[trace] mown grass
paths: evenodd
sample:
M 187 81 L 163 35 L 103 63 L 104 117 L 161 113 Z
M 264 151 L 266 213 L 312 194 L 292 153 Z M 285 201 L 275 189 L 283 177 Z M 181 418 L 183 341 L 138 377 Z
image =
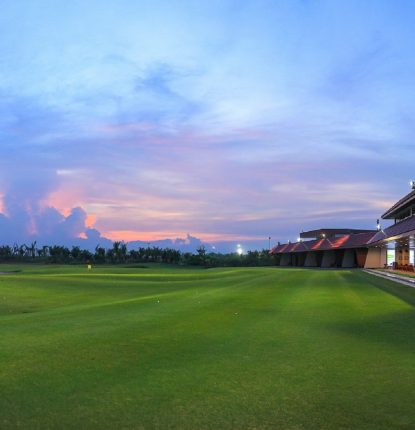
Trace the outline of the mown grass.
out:
M 99 267 L 88 273 L 84 267 L 70 266 L 2 266 L 0 271 L 21 270 L 0 277 L 0 428 L 49 429 L 375 429 L 415 429 L 415 290 L 357 271 L 286 270 L 273 268 L 201 269 L 158 267 L 143 268 Z

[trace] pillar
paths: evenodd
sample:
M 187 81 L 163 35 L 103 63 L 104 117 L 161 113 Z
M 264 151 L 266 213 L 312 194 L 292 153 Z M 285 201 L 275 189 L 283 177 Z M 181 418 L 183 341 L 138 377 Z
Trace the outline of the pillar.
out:
M 321 265 L 322 268 L 327 268 L 334 267 L 335 265 L 336 260 L 335 251 L 331 250 L 327 250 L 329 251 L 324 251 L 323 257 Z
M 383 267 L 382 254 L 382 248 L 378 247 L 372 247 L 374 248 L 370 248 L 369 247 L 364 266 L 364 268 L 381 268 Z
M 282 254 L 281 256 L 280 265 L 282 266 L 286 266 L 290 265 L 291 259 L 291 255 L 287 253 L 288 254 Z
M 304 267 L 317 267 L 317 257 L 315 252 L 307 252 L 304 264 Z
M 355 250 L 353 249 L 346 249 L 343 256 L 342 265 L 343 268 L 350 268 L 355 267 L 356 264 L 355 259 Z

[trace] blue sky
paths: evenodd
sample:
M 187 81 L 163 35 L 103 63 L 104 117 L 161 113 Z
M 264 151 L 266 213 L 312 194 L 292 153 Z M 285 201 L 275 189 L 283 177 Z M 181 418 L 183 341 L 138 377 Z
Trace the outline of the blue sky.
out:
M 411 1 L 87 1 L 7 1 L 3 1 L 0 23 L 0 230 L 4 241 L 25 241 L 35 238 L 57 242 L 97 234 L 113 239 L 153 241 L 164 238 L 186 237 L 187 232 L 212 244 L 227 241 L 266 244 L 269 235 L 275 240 L 295 239 L 300 229 L 343 226 L 369 228 L 392 203 L 408 191 L 408 181 L 413 178 L 415 123 L 415 58 L 414 35 L 415 4 Z

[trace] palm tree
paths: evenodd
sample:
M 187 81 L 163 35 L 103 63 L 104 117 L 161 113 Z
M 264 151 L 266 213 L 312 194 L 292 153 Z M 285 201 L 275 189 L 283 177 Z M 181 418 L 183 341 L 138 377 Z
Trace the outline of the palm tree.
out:
M 70 253 L 71 257 L 76 261 L 80 261 L 81 250 L 79 246 L 73 246 Z
M 35 241 L 33 242 L 32 242 L 30 246 L 27 247 L 27 252 L 29 256 L 33 259 L 35 258 L 36 254 L 36 246 L 37 242 Z
M 100 263 L 104 263 L 105 261 L 105 248 L 101 247 L 98 244 L 95 249 L 94 260 L 96 262 Z

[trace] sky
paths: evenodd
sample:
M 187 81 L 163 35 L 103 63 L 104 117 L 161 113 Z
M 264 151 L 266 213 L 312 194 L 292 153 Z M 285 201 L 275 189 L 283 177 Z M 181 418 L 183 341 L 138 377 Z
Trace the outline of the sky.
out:
M 25 242 L 104 244 L 114 240 L 141 243 L 206 243 L 218 250 L 240 243 L 247 247 L 268 248 L 268 237 L 275 241 L 296 240 L 299 231 L 322 227 L 374 228 L 380 215 L 409 190 L 409 180 L 415 179 L 414 165 L 415 153 L 415 3 L 411 1 L 295 0 L 146 1 L 134 0 L 78 1 L 48 0 L 0 0 L 0 243 Z

